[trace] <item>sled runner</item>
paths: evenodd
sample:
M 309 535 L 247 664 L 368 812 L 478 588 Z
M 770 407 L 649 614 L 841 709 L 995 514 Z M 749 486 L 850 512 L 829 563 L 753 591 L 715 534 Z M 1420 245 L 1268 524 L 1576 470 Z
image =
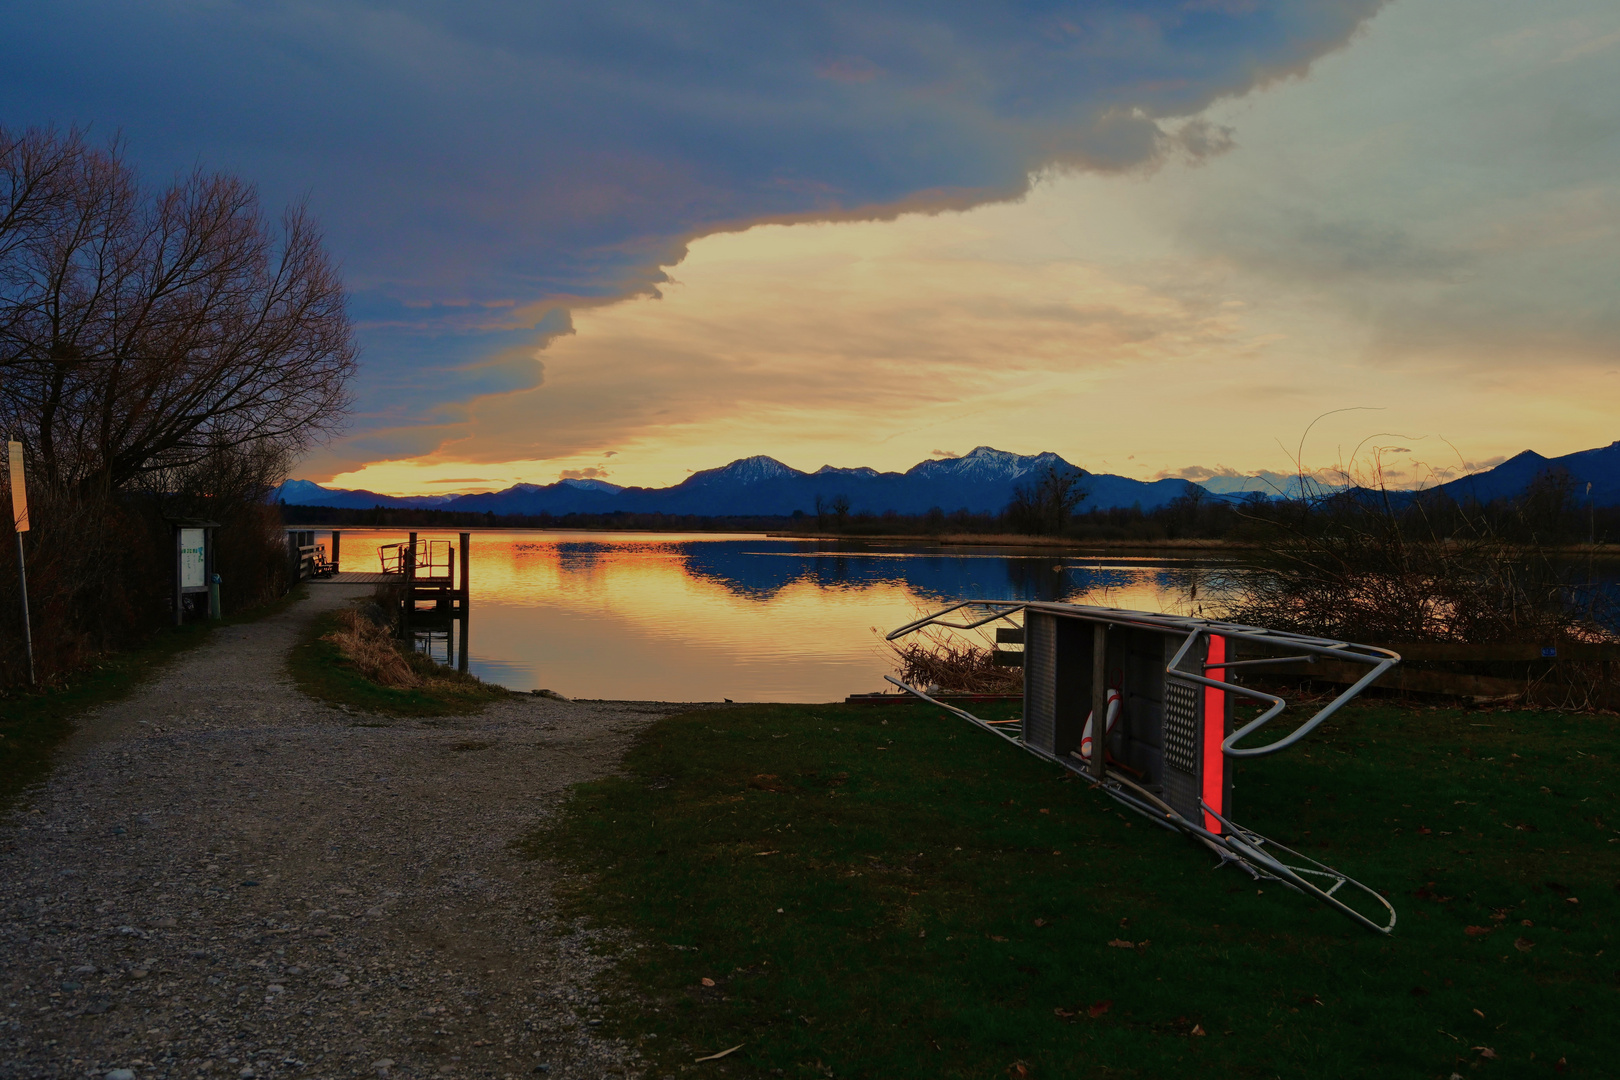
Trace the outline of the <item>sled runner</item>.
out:
M 1297 743 L 1401 660 L 1397 653 L 1375 647 L 1190 617 L 1060 603 L 964 601 L 902 626 L 886 636 L 890 642 L 929 626 L 966 630 L 1001 622 L 998 639 L 1023 642 L 1024 695 L 1022 724 L 991 723 L 891 677 L 889 683 L 1074 772 L 1126 806 L 1162 826 L 1182 832 L 1258 879 L 1274 880 L 1325 903 L 1372 930 L 1388 934 L 1397 922 L 1394 908 L 1374 889 L 1231 820 L 1233 759 L 1273 754 Z M 1254 746 L 1251 738 L 1288 708 L 1284 699 L 1231 680 L 1247 664 L 1311 663 L 1318 658 L 1366 664 L 1368 673 L 1280 739 Z M 1239 699 L 1264 707 L 1260 714 L 1234 731 L 1234 707 Z M 1354 894 L 1381 922 L 1346 902 Z M 1102 736 L 1093 737 L 1098 716 L 1105 717 Z M 1231 658 L 1241 643 L 1245 658 Z

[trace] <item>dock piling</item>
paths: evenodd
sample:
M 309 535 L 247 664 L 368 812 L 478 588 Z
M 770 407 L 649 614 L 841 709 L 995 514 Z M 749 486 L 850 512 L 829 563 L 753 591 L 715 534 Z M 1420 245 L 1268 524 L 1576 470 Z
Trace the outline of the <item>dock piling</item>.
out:
M 470 593 L 470 533 L 462 531 L 459 535 L 460 563 L 459 596 L 460 648 L 458 659 L 458 670 L 466 674 L 469 669 L 468 643 L 469 639 Z

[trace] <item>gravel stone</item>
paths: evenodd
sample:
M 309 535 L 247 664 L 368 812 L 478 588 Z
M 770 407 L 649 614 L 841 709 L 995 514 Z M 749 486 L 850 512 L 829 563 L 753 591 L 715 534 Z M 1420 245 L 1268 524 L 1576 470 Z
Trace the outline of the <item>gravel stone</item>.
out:
M 515 854 L 512 844 L 555 811 L 569 785 L 609 773 L 639 728 L 684 706 L 516 695 L 477 716 L 410 720 L 346 712 L 303 697 L 285 671 L 285 658 L 308 619 L 364 595 L 368 588 L 318 583 L 307 599 L 258 622 L 220 629 L 129 698 L 82 717 L 49 778 L 18 801 L 0 825 L 0 1075 L 9 1080 L 213 1080 L 360 1076 L 595 1077 L 639 1075 L 634 1048 L 594 1031 L 592 1002 L 608 966 L 598 934 L 558 918 L 551 898 L 560 870 Z M 455 752 L 476 738 L 479 754 Z

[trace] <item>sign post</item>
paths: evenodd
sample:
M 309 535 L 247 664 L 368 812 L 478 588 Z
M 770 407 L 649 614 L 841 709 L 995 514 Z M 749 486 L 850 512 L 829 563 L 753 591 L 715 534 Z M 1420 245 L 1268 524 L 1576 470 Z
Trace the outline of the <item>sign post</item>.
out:
M 19 441 L 13 440 L 8 443 L 9 459 L 9 473 L 16 540 L 23 627 L 30 685 L 35 684 L 34 660 L 32 651 L 31 628 L 26 581 L 26 569 L 23 536 L 31 527 L 28 513 L 23 454 L 23 444 Z

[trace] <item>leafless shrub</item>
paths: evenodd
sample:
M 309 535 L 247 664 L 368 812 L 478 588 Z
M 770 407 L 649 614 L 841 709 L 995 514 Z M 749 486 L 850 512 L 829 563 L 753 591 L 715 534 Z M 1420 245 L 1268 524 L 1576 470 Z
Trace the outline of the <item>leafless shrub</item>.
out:
M 893 655 L 899 679 L 913 686 L 924 688 L 932 685 L 949 692 L 988 694 L 1019 693 L 1022 689 L 1022 669 L 997 666 L 994 662 L 993 649 L 988 643 L 981 644 L 946 630 L 929 627 L 905 638 L 887 644 Z
M 132 644 L 155 611 L 165 610 L 169 578 L 161 556 L 164 534 L 137 508 L 110 498 L 83 498 L 46 489 L 31 492 L 31 516 L 35 526 L 28 536 L 28 574 L 36 671 L 43 681 L 52 681 L 57 673 L 77 666 L 106 651 Z M 20 630 L 21 609 L 11 535 L 5 535 L 8 569 L 0 578 L 0 686 L 26 681 L 27 672 Z
M 1603 625 L 1603 594 L 1532 539 L 1505 539 L 1486 519 L 1450 502 L 1442 508 L 1417 496 L 1390 492 L 1379 485 L 1322 495 L 1304 504 L 1293 520 L 1274 518 L 1270 548 L 1227 584 L 1225 617 L 1235 621 L 1334 638 L 1372 642 L 1537 642 L 1609 640 Z M 1436 527 L 1437 514 L 1444 513 L 1445 531 Z

